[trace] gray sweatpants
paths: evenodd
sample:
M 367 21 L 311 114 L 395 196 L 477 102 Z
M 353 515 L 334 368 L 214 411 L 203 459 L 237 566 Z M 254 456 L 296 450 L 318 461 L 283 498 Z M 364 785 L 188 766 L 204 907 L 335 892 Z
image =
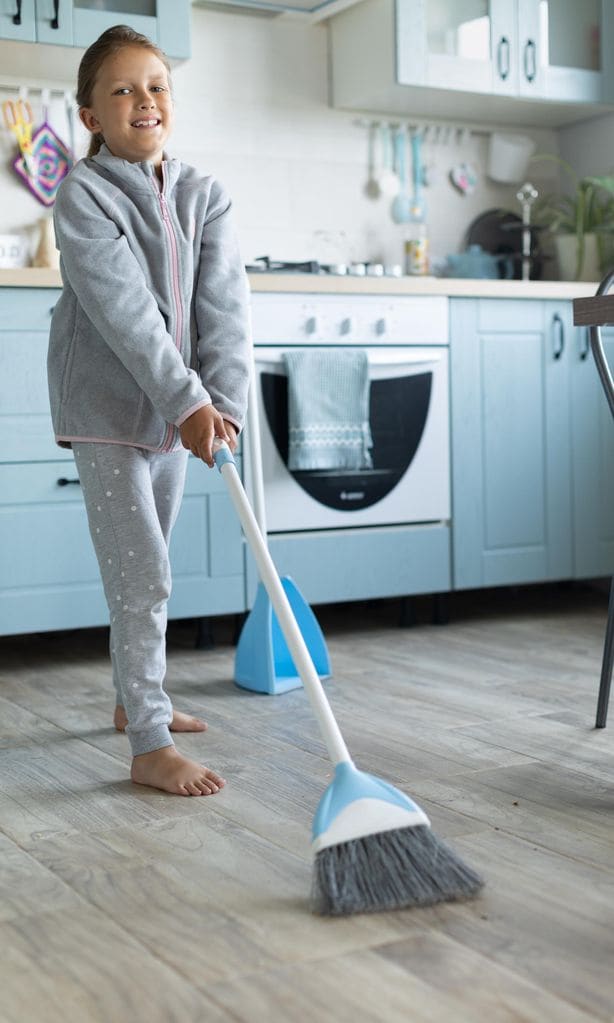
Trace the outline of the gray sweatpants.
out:
M 172 705 L 163 687 L 166 670 L 165 640 L 167 620 L 167 601 L 171 591 L 171 578 L 168 551 L 169 538 L 182 500 L 188 452 L 154 453 L 127 445 L 73 442 L 73 449 L 86 506 L 90 531 L 97 556 L 110 615 L 110 648 L 117 703 L 124 706 L 128 720 L 127 732 L 134 756 L 174 744 L 169 729 L 172 718 Z

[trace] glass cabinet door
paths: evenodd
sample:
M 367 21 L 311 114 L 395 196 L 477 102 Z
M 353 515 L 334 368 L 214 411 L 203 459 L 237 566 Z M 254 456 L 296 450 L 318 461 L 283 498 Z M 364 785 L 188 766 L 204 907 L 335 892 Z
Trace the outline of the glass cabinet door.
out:
M 602 45 L 603 23 L 602 0 L 582 0 L 576 3 L 565 0 L 518 0 L 519 66 L 519 93 L 558 101 L 599 102 L 602 98 Z
M 473 92 L 512 93 L 516 87 L 516 70 L 513 61 L 516 44 L 515 0 L 397 0 L 398 77 L 401 84 L 422 85 Z

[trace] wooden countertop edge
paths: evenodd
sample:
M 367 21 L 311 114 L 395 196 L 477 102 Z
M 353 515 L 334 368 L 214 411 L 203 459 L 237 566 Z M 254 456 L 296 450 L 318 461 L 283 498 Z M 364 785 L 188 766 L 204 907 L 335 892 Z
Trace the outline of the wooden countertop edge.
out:
M 437 295 L 447 297 L 518 298 L 576 300 L 593 300 L 599 282 L 517 281 L 423 277 L 379 278 L 340 277 L 298 274 L 257 274 L 249 274 L 251 293 L 349 294 L 411 296 Z M 57 269 L 28 267 L 19 269 L 0 269 L 0 287 L 28 287 L 61 288 L 63 282 Z

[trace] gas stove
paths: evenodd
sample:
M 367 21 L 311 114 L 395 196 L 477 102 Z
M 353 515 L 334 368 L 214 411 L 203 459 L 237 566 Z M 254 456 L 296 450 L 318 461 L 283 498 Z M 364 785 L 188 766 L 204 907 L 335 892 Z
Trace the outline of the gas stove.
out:
M 278 261 L 266 256 L 256 258 L 255 263 L 246 266 L 246 271 L 250 273 L 278 273 L 282 274 L 299 273 L 327 275 L 331 276 L 382 277 L 402 277 L 402 268 L 400 264 L 385 265 L 380 263 L 359 262 L 324 264 L 316 260 L 310 260 L 299 262 Z

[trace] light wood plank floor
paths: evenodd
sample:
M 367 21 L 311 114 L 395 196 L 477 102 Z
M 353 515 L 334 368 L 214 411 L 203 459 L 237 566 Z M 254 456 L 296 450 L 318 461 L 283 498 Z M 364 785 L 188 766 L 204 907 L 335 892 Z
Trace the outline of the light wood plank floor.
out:
M 308 828 L 331 769 L 302 691 L 270 699 L 240 690 L 232 684 L 232 620 L 217 621 L 215 650 L 194 651 L 192 623 L 173 623 L 169 629 L 168 688 L 176 706 L 206 716 L 209 732 L 177 738 L 182 749 L 223 772 L 230 784 L 215 798 L 181 798 L 130 785 L 128 739 L 111 728 L 111 691 L 104 629 L 0 640 L 0 1023 L 133 1023 L 369 1021 L 388 1023 L 584 1023 L 614 1020 L 614 706 L 610 728 L 596 732 L 593 724 L 606 609 L 605 595 L 587 586 L 523 588 L 454 596 L 450 624 L 431 626 L 428 600 L 417 601 L 418 625 L 399 630 L 396 601 L 319 609 L 335 671 L 326 689 L 358 765 L 391 781 L 415 797 L 431 816 L 434 829 L 486 876 L 484 895 L 473 902 L 330 921 L 310 916 L 307 903 L 311 873 Z

